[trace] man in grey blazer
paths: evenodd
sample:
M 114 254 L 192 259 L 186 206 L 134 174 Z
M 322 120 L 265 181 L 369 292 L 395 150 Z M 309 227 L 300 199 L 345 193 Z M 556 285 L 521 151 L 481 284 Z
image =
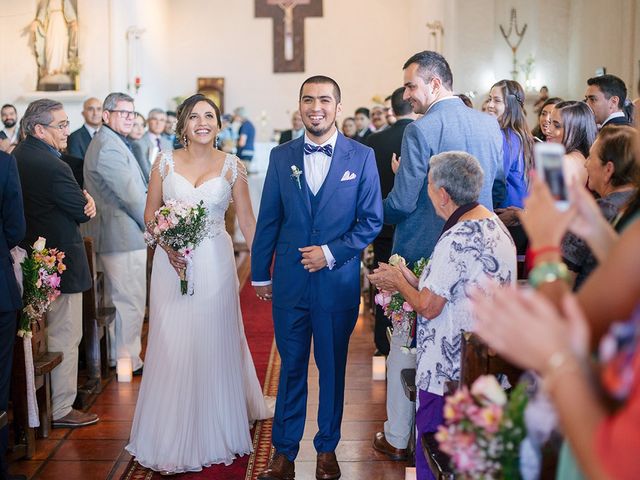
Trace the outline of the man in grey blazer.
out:
M 146 245 L 143 237 L 146 196 L 145 178 L 125 136 L 131 131 L 135 114 L 133 100 L 130 96 L 123 93 L 110 93 L 103 103 L 103 126 L 94 136 L 85 156 L 84 169 L 85 188 L 93 195 L 99 208 L 97 216 L 87 224 L 86 234 L 93 237 L 99 267 L 105 272 L 106 292 L 116 309 L 116 320 L 110 329 L 111 343 L 110 362 L 113 366 L 118 358 L 131 357 L 134 371 L 141 372 L 142 362 L 140 358 L 141 344 L 140 336 L 144 316 L 146 293 Z
M 494 118 L 469 108 L 457 97 L 453 95 L 453 77 L 449 66 L 443 55 L 430 51 L 423 51 L 412 56 L 403 66 L 405 91 L 403 98 L 412 104 L 414 112 L 425 115 L 407 126 L 404 132 L 401 150 L 401 161 L 392 190 L 384 201 L 384 223 L 396 225 L 392 252 L 401 255 L 411 264 L 422 257 L 429 258 L 444 226 L 444 221 L 438 217 L 427 193 L 429 163 L 431 156 L 447 151 L 465 151 L 477 157 L 484 172 L 484 181 L 478 202 L 492 210 L 492 190 L 495 179 L 497 190 L 504 188 L 504 176 L 502 172 L 502 136 L 497 122 Z M 393 335 L 387 365 L 387 411 L 388 419 L 384 426 L 384 432 L 378 432 L 374 440 L 374 447 L 394 459 L 404 458 L 415 412 L 413 404 L 406 399 L 400 380 L 400 371 L 405 368 L 415 368 L 415 355 L 402 353 L 400 348 L 407 340 Z
M 151 166 L 155 161 L 157 156 L 160 151 L 173 150 L 173 146 L 168 138 L 162 135 L 164 131 L 167 120 L 167 116 L 164 110 L 157 108 L 153 108 L 149 113 L 147 120 L 148 130 L 138 142 L 142 151 L 142 160 L 141 168 L 145 177 L 146 182 L 148 183 Z

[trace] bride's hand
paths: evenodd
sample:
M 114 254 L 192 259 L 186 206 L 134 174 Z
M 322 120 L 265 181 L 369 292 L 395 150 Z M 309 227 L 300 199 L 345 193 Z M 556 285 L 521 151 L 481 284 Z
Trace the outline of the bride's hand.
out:
M 166 252 L 170 263 L 179 275 L 185 269 L 187 265 L 185 258 L 178 252 L 170 247 L 162 245 L 163 250 Z

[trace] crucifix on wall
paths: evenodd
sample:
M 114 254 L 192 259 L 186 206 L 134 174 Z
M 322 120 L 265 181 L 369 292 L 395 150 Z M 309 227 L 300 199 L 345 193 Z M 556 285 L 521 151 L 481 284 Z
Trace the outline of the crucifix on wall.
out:
M 304 18 L 309 17 L 321 17 L 323 13 L 322 0 L 255 0 L 255 14 L 256 18 L 265 17 L 273 19 L 273 66 L 274 72 L 304 72 L 305 68 L 304 47 Z

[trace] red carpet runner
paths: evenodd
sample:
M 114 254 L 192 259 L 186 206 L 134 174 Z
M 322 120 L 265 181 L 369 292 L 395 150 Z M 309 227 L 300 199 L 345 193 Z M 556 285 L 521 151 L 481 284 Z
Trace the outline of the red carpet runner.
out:
M 247 257 L 241 264 L 238 270 L 241 288 L 240 298 L 246 337 L 251 351 L 259 380 L 263 386 L 263 392 L 267 395 L 276 397 L 279 371 L 279 359 L 273 338 L 273 325 L 271 313 L 271 303 L 260 301 L 255 295 L 253 288 L 248 280 L 249 272 L 249 262 Z M 271 455 L 271 430 L 272 420 L 258 422 L 252 432 L 254 453 L 249 457 L 245 456 L 237 459 L 231 466 L 215 465 L 197 473 L 180 474 L 174 478 L 182 480 L 255 480 L 256 476 L 267 464 Z M 158 474 L 141 467 L 132 460 L 120 480 L 158 480 L 171 477 L 162 477 Z

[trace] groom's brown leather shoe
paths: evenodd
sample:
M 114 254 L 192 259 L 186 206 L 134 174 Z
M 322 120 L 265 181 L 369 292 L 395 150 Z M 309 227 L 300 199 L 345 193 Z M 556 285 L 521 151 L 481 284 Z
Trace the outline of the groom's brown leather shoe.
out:
M 326 452 L 317 454 L 316 480 L 336 480 L 340 478 L 341 474 L 339 466 L 334 452 Z
M 294 462 L 288 460 L 284 454 L 276 453 L 266 469 L 257 476 L 258 480 L 295 480 L 295 470 Z

